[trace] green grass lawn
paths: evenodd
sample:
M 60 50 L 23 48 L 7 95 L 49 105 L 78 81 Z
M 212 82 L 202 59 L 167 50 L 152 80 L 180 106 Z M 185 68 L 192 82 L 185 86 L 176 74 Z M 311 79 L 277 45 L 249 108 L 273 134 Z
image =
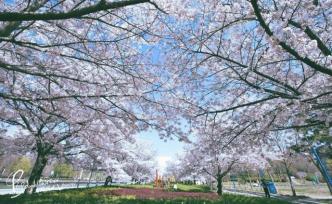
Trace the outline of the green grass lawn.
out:
M 210 204 L 218 204 L 216 203 L 225 204 L 263 204 L 267 203 L 272 204 L 285 204 L 288 203 L 280 200 L 251 197 L 236 195 L 227 194 L 223 195 L 220 199 L 211 201 L 212 200 L 207 200 L 187 199 L 183 198 L 175 199 L 162 200 L 152 199 L 137 199 L 133 196 L 119 196 L 101 195 L 97 193 L 103 191 L 113 190 L 119 187 L 93 187 L 95 188 L 81 189 L 70 189 L 58 191 L 52 191 L 34 194 L 35 195 L 22 195 L 16 198 L 11 199 L 9 195 L 0 196 L 0 204 L 54 204 L 52 203 L 61 204 L 107 204 L 111 203 L 117 204 L 121 203 L 128 204 L 136 203 L 147 204 L 154 204 L 161 203 L 168 204 L 172 203 L 177 204 L 197 204 L 201 203 Z M 194 190 L 202 192 L 205 192 L 206 188 L 199 186 L 179 185 L 179 189 L 185 191 L 189 191 Z M 127 188 L 133 187 L 134 188 L 138 188 L 142 186 L 133 185 L 135 186 L 124 186 Z
M 177 184 L 177 187 L 178 191 L 191 192 L 210 192 L 210 187 L 205 185 L 191 185 Z
M 210 187 L 206 185 L 190 185 L 180 184 L 176 184 L 177 186 L 177 191 L 184 192 L 210 192 Z M 128 184 L 130 185 L 125 184 L 121 184 L 119 185 L 113 185 L 113 187 L 122 188 L 148 188 L 152 189 L 153 188 L 153 184 Z M 172 185 L 170 190 L 173 190 L 173 185 Z
M 112 188 L 147 188 L 151 189 L 153 188 L 153 184 L 118 184 L 116 185 L 112 185 Z

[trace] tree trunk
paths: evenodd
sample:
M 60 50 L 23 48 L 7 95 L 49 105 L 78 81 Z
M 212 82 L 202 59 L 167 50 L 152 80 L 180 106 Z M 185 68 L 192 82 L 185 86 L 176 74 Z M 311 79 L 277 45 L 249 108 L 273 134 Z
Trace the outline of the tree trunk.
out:
M 43 151 L 38 151 L 37 157 L 34 165 L 29 178 L 28 181 L 28 185 L 25 190 L 25 194 L 31 194 L 36 192 L 37 186 L 38 183 L 42 174 L 43 170 L 47 163 L 48 159 L 48 155 Z
M 287 165 L 285 161 L 284 164 L 286 170 L 287 176 L 289 180 L 292 192 L 292 195 L 295 196 L 296 196 L 296 192 L 294 187 L 293 184 L 289 170 Z
M 77 188 L 79 188 L 80 181 L 82 177 L 83 173 L 83 169 L 82 169 L 78 178 L 77 184 Z
M 93 170 L 91 170 L 90 173 L 89 180 L 87 186 L 88 187 L 90 187 L 91 180 L 92 178 Z
M 222 176 L 217 176 L 217 191 L 218 195 L 222 195 Z
M 248 176 L 251 190 L 253 190 L 252 181 L 248 170 L 247 172 Z

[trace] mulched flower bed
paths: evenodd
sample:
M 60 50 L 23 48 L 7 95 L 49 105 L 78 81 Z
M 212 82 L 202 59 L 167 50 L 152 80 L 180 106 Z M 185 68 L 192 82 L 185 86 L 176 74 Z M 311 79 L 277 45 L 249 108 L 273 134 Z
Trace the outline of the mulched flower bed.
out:
M 96 194 L 103 195 L 124 196 L 135 196 L 136 198 L 143 199 L 166 199 L 187 198 L 202 199 L 215 200 L 219 198 L 219 197 L 216 193 L 210 192 L 212 193 L 192 192 L 172 192 L 166 191 L 162 189 L 150 189 L 144 188 L 136 189 L 124 188 L 121 188 L 117 189 L 99 192 Z

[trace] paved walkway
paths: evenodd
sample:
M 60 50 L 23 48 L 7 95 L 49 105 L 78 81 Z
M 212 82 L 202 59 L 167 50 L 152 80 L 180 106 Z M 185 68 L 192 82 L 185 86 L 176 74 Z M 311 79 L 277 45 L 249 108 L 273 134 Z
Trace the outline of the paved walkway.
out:
M 277 198 L 277 199 L 289 201 L 289 202 L 297 204 L 332 204 L 332 200 L 331 198 L 321 199 L 316 199 L 303 196 L 296 196 L 296 197 L 284 195 L 271 195 L 271 197 Z M 225 189 L 224 191 L 226 192 L 244 195 L 250 196 L 263 197 L 265 196 L 264 193 L 256 192 L 245 191 L 241 190 Z

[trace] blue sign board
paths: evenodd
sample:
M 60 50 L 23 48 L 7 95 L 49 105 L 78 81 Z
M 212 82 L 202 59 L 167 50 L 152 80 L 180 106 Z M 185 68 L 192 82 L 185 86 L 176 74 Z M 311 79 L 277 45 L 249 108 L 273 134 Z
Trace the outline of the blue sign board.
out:
M 274 183 L 272 182 L 267 182 L 267 187 L 270 193 L 273 194 L 277 194 L 277 191 Z

